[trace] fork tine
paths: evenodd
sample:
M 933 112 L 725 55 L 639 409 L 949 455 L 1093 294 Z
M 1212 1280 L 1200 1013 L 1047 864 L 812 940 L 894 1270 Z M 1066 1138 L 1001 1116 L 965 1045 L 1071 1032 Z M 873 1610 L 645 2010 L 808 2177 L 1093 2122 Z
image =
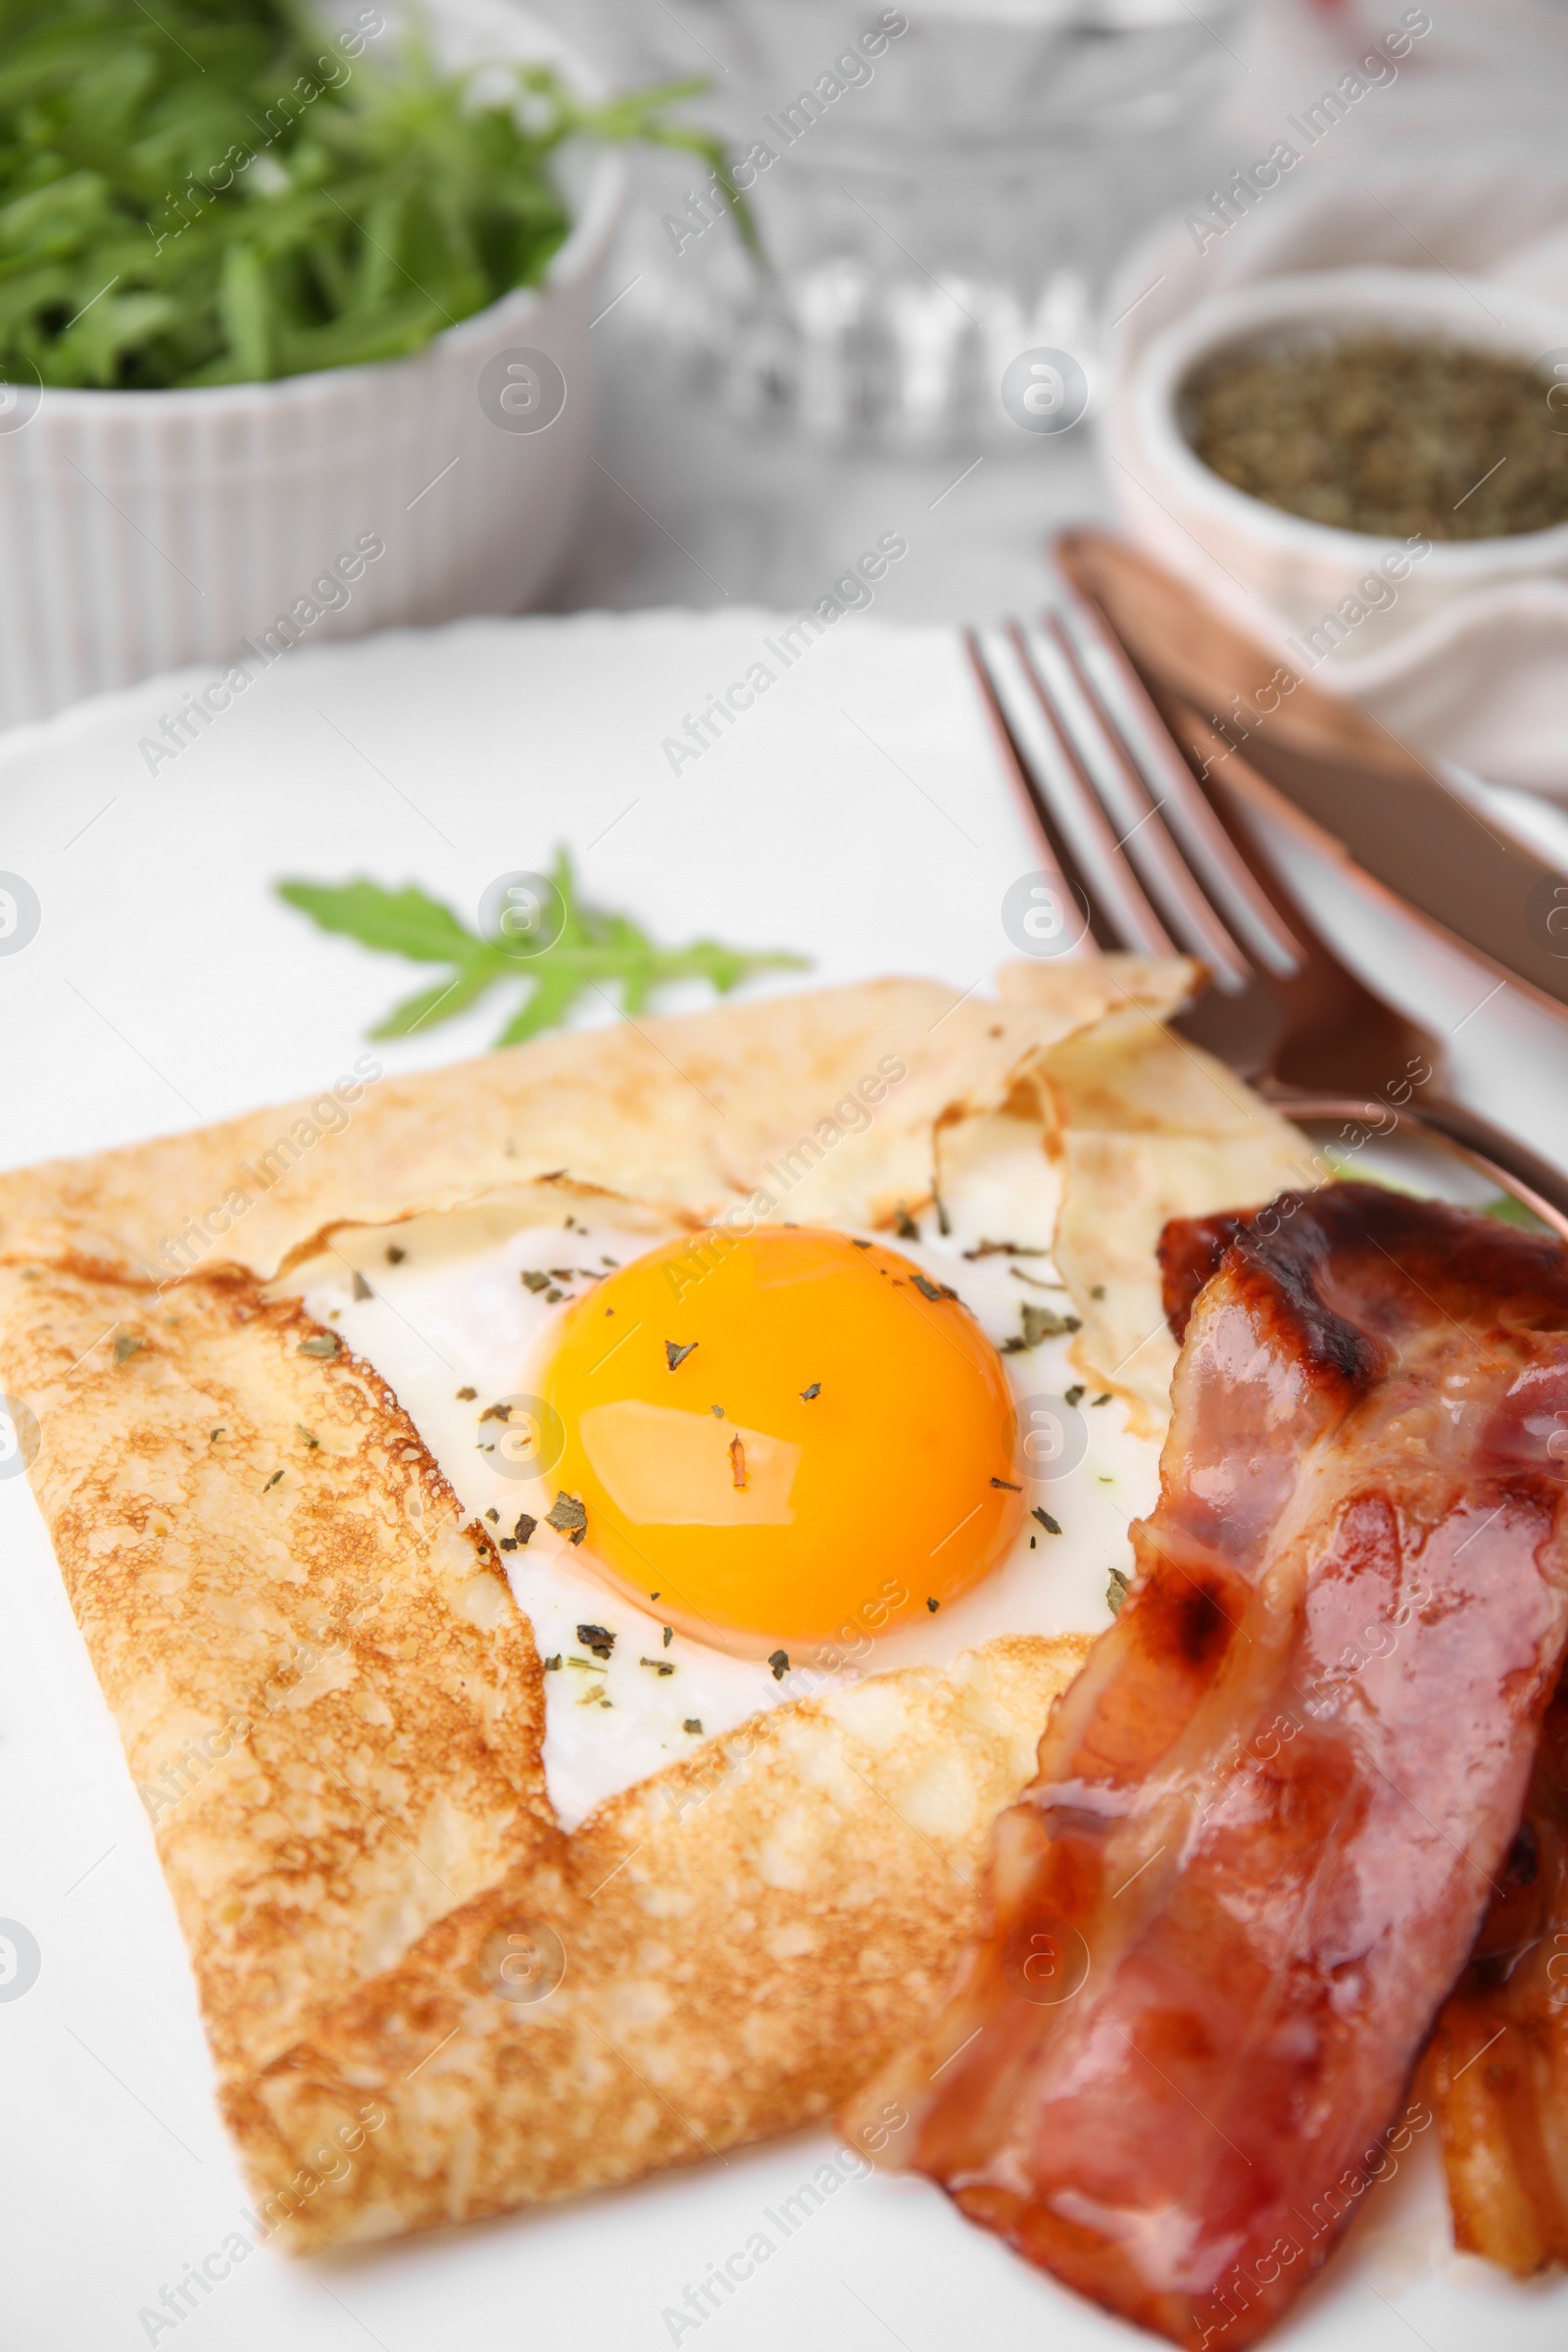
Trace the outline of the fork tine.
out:
M 1040 685 L 1098 793 L 1118 835 L 1118 848 L 1131 857 L 1151 894 L 1159 901 L 1184 944 L 1203 959 L 1217 985 L 1227 994 L 1239 994 L 1252 977 L 1251 966 L 1186 865 L 1140 772 L 1104 717 L 1079 668 L 1071 645 L 1054 614 L 1047 614 L 1038 625 L 1025 627 L 1024 636 Z
M 1059 835 L 1088 891 L 1093 908 L 1123 947 L 1152 956 L 1175 954 L 1174 943 L 1148 900 L 1127 859 L 1120 854 L 1096 795 L 1054 718 L 1015 623 L 974 632 L 981 662 L 1043 810 Z
M 1073 906 L 1077 895 L 1063 870 L 1053 830 L 1039 793 L 1010 731 L 1006 714 L 984 658 L 975 629 L 963 630 L 963 646 L 1001 756 L 1011 775 L 1033 820 L 1043 856 L 1043 869 L 1057 888 L 1063 907 Z M 1073 946 L 1064 945 L 1060 953 L 1064 957 L 1088 952 L 1094 947 L 1093 938 Z
M 1199 884 L 1210 894 L 1232 927 L 1267 970 L 1288 978 L 1301 967 L 1305 954 L 1237 852 L 1194 777 L 1125 652 L 1096 608 L 1056 565 L 1063 632 L 1076 658 L 1079 672 L 1151 791 Z

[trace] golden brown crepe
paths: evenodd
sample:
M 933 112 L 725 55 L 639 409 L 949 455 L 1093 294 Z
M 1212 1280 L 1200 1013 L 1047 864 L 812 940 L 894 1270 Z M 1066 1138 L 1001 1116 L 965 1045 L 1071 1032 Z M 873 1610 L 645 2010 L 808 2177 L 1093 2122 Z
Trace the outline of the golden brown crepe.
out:
M 544 1782 L 541 1664 L 487 1534 L 459 1504 L 387 1386 L 267 1284 L 336 1231 L 491 1200 L 549 1214 L 609 1194 L 623 1219 L 702 1224 L 751 1196 L 755 1213 L 875 1226 L 930 1200 L 939 1133 L 984 1113 L 1028 1117 L 1068 1171 L 1073 1285 L 1086 1317 L 1098 1304 L 1090 1146 L 1140 1144 L 1149 1164 L 1120 1163 L 1112 1253 L 1136 1296 L 1152 1205 L 1247 1206 L 1275 1188 L 1300 1142 L 1249 1097 L 1234 1126 L 1160 1126 L 1201 1112 L 1159 1091 L 1157 1023 L 1196 984 L 1195 966 L 1109 956 L 1032 973 L 1025 1001 L 999 1003 L 898 980 L 542 1040 L 466 1065 L 356 1087 L 186 1136 L 0 1177 L 0 1389 L 37 1416 L 42 1444 L 30 1473 L 89 1651 L 146 1805 L 192 1960 L 221 2101 L 267 2224 L 295 2249 L 391 2233 L 621 2180 L 826 2115 L 914 2027 L 973 1926 L 975 1874 L 992 1817 L 1029 1778 L 1050 1703 L 1076 1669 L 1083 1643 L 1022 1637 L 988 1643 L 945 1671 L 911 1668 L 781 1707 L 684 1757 L 562 1834 Z

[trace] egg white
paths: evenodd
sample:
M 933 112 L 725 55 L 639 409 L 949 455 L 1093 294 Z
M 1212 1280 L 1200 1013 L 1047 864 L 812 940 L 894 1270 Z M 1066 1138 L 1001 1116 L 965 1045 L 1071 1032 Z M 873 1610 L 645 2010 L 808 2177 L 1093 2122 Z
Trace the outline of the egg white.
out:
M 1011 1553 L 970 1593 L 893 1630 L 880 1623 L 880 1568 L 860 1597 L 846 1584 L 846 1634 L 777 1677 L 767 1664 L 735 1657 L 677 1633 L 667 1643 L 657 1601 L 640 1608 L 596 1573 L 591 1556 L 542 1523 L 556 1496 L 552 1484 L 507 1475 L 496 1446 L 505 1425 L 481 1418 L 496 1401 L 535 1393 L 561 1318 L 573 1298 L 671 1234 L 577 1217 L 542 1226 L 491 1208 L 346 1235 L 299 1278 L 306 1307 L 386 1379 L 467 1512 L 483 1520 L 499 1543 L 525 1512 L 539 1523 L 526 1544 L 504 1551 L 509 1577 L 544 1658 L 562 1660 L 547 1673 L 546 1775 L 553 1804 L 569 1830 L 598 1803 L 761 1708 L 908 1663 L 949 1664 L 963 1650 L 1000 1634 L 1098 1633 L 1109 1620 L 1110 1572 L 1131 1573 L 1129 1521 L 1151 1509 L 1157 1494 L 1158 1442 L 1133 1434 L 1121 1399 L 1078 1401 L 1083 1457 L 1063 1475 L 1030 1479 L 1025 1502 L 1050 1514 L 1059 1535 L 1029 1515 Z M 1034 1128 L 1008 1119 L 976 1121 L 959 1164 L 945 1169 L 943 1210 L 922 1215 L 920 1241 L 876 1236 L 952 1287 L 998 1346 L 1020 1331 L 1023 1302 L 1071 1311 L 1050 1255 L 967 1254 L 987 1240 L 1049 1252 L 1059 1186 Z M 1061 1397 L 1078 1384 L 1065 1335 L 1003 1358 L 1017 1396 Z M 578 1625 L 603 1627 L 615 1635 L 608 1662 L 592 1655 Z M 898 1571 L 918 1596 L 926 1564 L 912 1560 Z M 546 1291 L 527 1287 L 525 1271 L 551 1275 Z

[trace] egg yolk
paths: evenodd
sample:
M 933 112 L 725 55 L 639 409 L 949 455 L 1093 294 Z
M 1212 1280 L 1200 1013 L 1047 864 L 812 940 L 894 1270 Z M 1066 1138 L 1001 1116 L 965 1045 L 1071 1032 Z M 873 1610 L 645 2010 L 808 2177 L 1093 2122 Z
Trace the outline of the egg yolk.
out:
M 1016 1411 L 999 1352 L 958 1299 L 897 1251 L 833 1231 L 769 1227 L 740 1238 L 715 1229 L 661 1247 L 609 1277 L 569 1309 L 541 1384 L 565 1444 L 549 1483 L 584 1505 L 584 1551 L 637 1602 L 695 1638 L 750 1655 L 768 1655 L 775 1645 L 851 1642 L 953 1599 L 978 1582 L 1011 1547 L 1025 1508 L 1015 1464 Z

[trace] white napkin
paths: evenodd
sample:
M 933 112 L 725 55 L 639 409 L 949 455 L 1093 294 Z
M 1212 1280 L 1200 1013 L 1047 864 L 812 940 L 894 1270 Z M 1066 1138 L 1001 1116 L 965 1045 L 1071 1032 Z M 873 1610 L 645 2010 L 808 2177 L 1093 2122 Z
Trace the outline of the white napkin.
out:
M 1489 277 L 1568 309 L 1568 159 L 1561 150 L 1561 123 L 1568 111 L 1568 9 L 1555 0 L 1443 0 L 1390 81 L 1370 88 L 1263 201 L 1200 252 L 1186 218 L 1164 221 L 1122 265 L 1109 298 L 1111 449 L 1131 443 L 1128 387 L 1150 337 L 1202 299 L 1279 273 L 1375 263 Z M 1337 654 L 1320 680 L 1360 703 L 1416 748 L 1505 783 L 1568 799 L 1568 584 L 1541 579 L 1484 588 L 1454 602 L 1373 654 Z M 1406 13 L 1392 0 L 1327 13 L 1292 2 L 1258 10 L 1230 122 L 1237 167 L 1267 151 L 1273 139 Z M 1117 472 L 1127 526 L 1282 652 L 1289 625 L 1268 607 L 1248 598 Z

